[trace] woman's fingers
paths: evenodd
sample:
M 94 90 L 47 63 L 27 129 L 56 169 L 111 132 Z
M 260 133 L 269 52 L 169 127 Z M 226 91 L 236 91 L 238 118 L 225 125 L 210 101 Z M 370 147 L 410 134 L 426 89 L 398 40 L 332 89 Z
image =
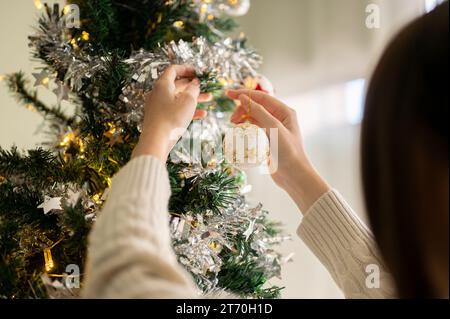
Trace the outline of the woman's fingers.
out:
M 176 82 L 179 81 L 178 85 L 181 86 L 181 85 L 186 86 L 192 78 L 196 76 L 194 68 L 188 66 L 180 65 L 171 65 L 166 69 L 160 77 L 155 83 L 153 89 L 163 92 L 167 94 L 173 94 L 177 93 L 177 87 Z M 183 82 L 183 79 L 188 80 Z M 185 90 L 182 88 L 181 92 Z
M 238 106 L 240 107 L 237 107 L 230 119 L 231 122 L 235 124 L 238 124 L 244 122 L 245 120 L 249 118 L 248 111 L 242 106 Z
M 280 123 L 274 116 L 267 111 L 265 107 L 251 99 L 246 95 L 239 95 L 238 99 L 241 101 L 241 105 L 238 110 L 239 113 L 236 115 L 239 116 L 242 111 L 239 111 L 241 108 L 245 111 L 249 118 L 254 120 L 254 122 L 258 123 L 257 125 L 261 127 L 266 129 L 279 127 Z
M 226 94 L 229 97 L 233 99 L 238 99 L 242 95 L 246 96 L 250 98 L 254 101 L 261 105 L 271 114 L 281 122 L 283 123 L 292 113 L 292 109 L 280 101 L 273 97 L 263 92 L 254 90 L 238 89 L 240 90 L 228 90 Z
M 191 79 L 185 78 L 183 78 L 175 81 L 176 93 L 178 93 L 184 91 L 189 83 L 191 82 Z
M 186 78 L 178 80 L 175 81 L 175 86 L 176 88 L 175 93 L 177 94 L 185 90 L 187 87 L 191 82 L 191 80 Z M 212 100 L 213 96 L 211 93 L 200 93 L 200 95 L 198 97 L 198 102 L 201 103 L 207 102 Z
M 166 69 L 162 75 L 161 74 L 160 80 L 166 81 L 173 82 L 178 78 L 192 78 L 196 76 L 195 70 L 193 67 L 182 65 L 171 65 Z
M 180 101 L 182 105 L 185 105 L 194 107 L 197 105 L 197 101 L 200 94 L 200 83 L 198 79 L 194 78 L 186 87 L 184 90 L 177 95 L 178 100 Z
M 191 87 L 193 83 L 195 87 L 199 83 L 196 77 L 195 69 L 191 67 L 182 65 L 173 65 L 168 67 L 155 84 L 156 87 L 158 87 L 171 90 L 171 89 L 175 88 L 175 94 L 177 95 L 187 90 L 192 93 L 191 96 L 196 95 L 197 89 Z M 213 97 L 211 93 L 200 93 L 196 98 L 199 103 L 211 101 Z
M 203 109 L 196 109 L 193 117 L 193 120 L 200 120 L 206 117 L 207 113 L 207 111 Z
M 201 93 L 198 98 L 198 102 L 201 103 L 208 102 L 212 100 L 213 99 L 213 95 L 210 93 Z

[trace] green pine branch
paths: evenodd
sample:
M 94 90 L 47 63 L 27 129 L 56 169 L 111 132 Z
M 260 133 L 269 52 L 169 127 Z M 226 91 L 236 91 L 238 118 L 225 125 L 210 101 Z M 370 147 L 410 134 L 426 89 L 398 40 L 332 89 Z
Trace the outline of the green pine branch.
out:
M 160 44 L 173 40 L 177 41 L 181 39 L 191 41 L 193 37 L 203 36 L 211 42 L 219 40 L 224 33 L 232 31 L 237 25 L 234 19 L 218 17 L 208 23 L 200 22 L 199 17 L 192 0 L 172 0 L 169 6 L 166 0 L 154 0 L 150 1 L 132 0 L 72 0 L 68 3 L 77 4 L 80 8 L 82 28 L 78 30 L 72 30 L 72 36 L 76 38 L 84 31 L 89 33 L 94 44 L 100 48 L 108 51 L 118 49 L 122 50 L 128 54 L 133 50 L 141 49 L 152 50 Z M 183 22 L 183 27 L 178 27 L 173 24 L 179 21 Z
M 251 241 L 241 236 L 236 238 L 234 251 L 227 249 L 222 252 L 223 264 L 218 276 L 218 285 L 235 293 L 241 296 L 251 296 L 255 298 L 279 298 L 282 288 L 276 286 L 268 288 L 263 288 L 268 279 L 266 270 L 260 267 L 256 261 L 258 255 L 251 247 Z
M 172 196 L 169 202 L 169 210 L 178 213 L 185 213 L 190 212 L 204 214 L 211 211 L 217 214 L 221 214 L 221 209 L 225 208 L 232 204 L 239 196 L 237 184 L 234 177 L 229 175 L 226 169 L 212 170 L 202 174 L 186 178 L 180 173 L 186 165 L 182 164 L 169 164 L 168 168 L 172 190 Z
M 8 75 L 6 78 L 6 82 L 9 89 L 14 95 L 19 102 L 25 105 L 31 105 L 36 110 L 44 116 L 50 119 L 53 119 L 64 125 L 70 125 L 73 123 L 73 119 L 68 117 L 61 111 L 60 107 L 49 107 L 39 100 L 37 96 L 37 90 L 33 90 L 26 88 L 29 84 L 28 80 L 25 77 L 23 72 L 18 72 Z
M 20 186 L 8 181 L 0 183 L 0 279 L 0 298 L 44 298 L 48 296 L 40 276 L 43 271 L 43 249 L 61 240 L 52 250 L 52 255 L 55 262 L 55 267 L 51 272 L 58 273 L 64 273 L 66 264 L 77 264 L 83 269 L 86 254 L 87 238 L 92 222 L 85 219 L 85 212 L 80 201 L 77 205 L 64 207 L 64 211 L 57 214 L 49 214 L 45 215 L 42 209 L 37 207 L 43 200 L 43 190 L 29 189 L 26 184 Z
M 62 183 L 72 183 L 81 184 L 83 167 L 82 162 L 73 160 L 66 162 L 51 151 L 40 148 L 33 150 L 28 150 L 27 155 L 21 154 L 15 146 L 9 150 L 5 150 L 0 147 L 0 174 L 4 177 L 22 181 L 23 184 L 29 184 L 38 189 L 43 189 L 57 182 Z
M 88 189 L 91 194 L 95 194 L 103 192 L 108 186 L 108 179 L 119 169 L 119 164 L 112 162 L 107 158 L 100 160 L 96 160 L 95 156 L 87 158 L 79 158 L 75 156 L 70 157 L 66 160 L 50 151 L 40 148 L 33 150 L 28 150 L 27 154 L 21 154 L 15 146 L 10 150 L 5 150 L 0 147 L 0 175 L 7 179 L 17 181 L 18 185 L 29 185 L 35 189 L 45 189 L 51 186 L 55 183 L 61 183 L 66 184 L 70 183 L 81 186 L 87 183 Z M 102 166 L 106 166 L 110 163 L 108 170 Z

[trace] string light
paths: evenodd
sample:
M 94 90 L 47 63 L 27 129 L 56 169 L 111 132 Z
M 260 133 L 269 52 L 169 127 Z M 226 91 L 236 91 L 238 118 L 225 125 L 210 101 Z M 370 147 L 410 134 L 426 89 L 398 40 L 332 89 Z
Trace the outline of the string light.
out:
M 75 38 L 73 38 L 70 42 L 70 43 L 74 49 L 78 49 L 79 47 L 77 44 L 77 42 Z
M 84 153 L 85 149 L 85 145 L 83 141 L 83 140 L 78 138 L 77 140 L 78 142 L 79 151 L 80 153 Z
M 69 132 L 71 133 L 66 134 L 61 142 L 60 141 L 60 146 L 65 147 L 69 145 L 73 140 L 75 138 L 75 134 L 73 132 Z
M 33 104 L 29 103 L 31 104 L 28 104 L 24 107 L 27 107 L 25 108 L 33 112 L 36 112 L 37 111 Z
M 65 7 L 64 5 L 63 12 L 65 15 L 69 13 L 71 11 L 71 7 L 70 5 L 66 5 Z
M 43 5 L 41 1 L 39 0 L 34 0 L 34 4 L 37 9 L 40 10 L 43 8 Z
M 6 79 L 6 75 L 0 74 L 0 81 L 2 81 Z
M 84 31 L 82 31 L 81 39 L 85 41 L 88 41 L 90 36 L 90 34 L 88 32 Z
M 179 28 L 179 29 L 184 27 L 184 22 L 180 20 L 174 22 L 174 27 Z
M 222 77 L 218 79 L 218 81 L 220 84 L 221 85 L 224 87 L 227 86 L 228 82 L 225 78 Z
M 61 239 L 60 239 L 52 245 L 50 247 L 44 248 L 43 252 L 44 254 L 44 261 L 45 271 L 47 272 L 51 271 L 54 267 L 55 266 L 52 255 L 51 250 L 53 248 L 60 243 L 63 239 L 62 237 Z
M 216 167 L 217 165 L 217 159 L 214 158 L 212 159 L 207 162 L 207 166 L 210 167 Z
M 68 133 L 63 137 L 63 138 L 59 144 L 60 147 L 67 147 L 71 145 L 72 144 L 76 144 L 80 153 L 84 153 L 85 149 L 85 145 L 82 139 L 80 139 L 73 131 Z
M 212 241 L 208 244 L 209 245 L 207 246 L 213 250 L 218 251 L 223 247 L 220 244 L 214 241 Z
M 114 124 L 110 122 L 108 122 L 107 125 L 108 125 L 110 129 L 106 132 L 103 134 L 108 137 L 113 135 L 116 131 L 116 128 Z
M 74 141 L 75 137 L 75 133 L 74 132 L 70 132 L 66 134 L 62 140 L 59 145 L 62 147 L 66 147 L 67 146 Z
M 208 9 L 208 5 L 204 3 L 205 4 L 202 4 L 200 8 L 200 12 L 201 14 L 205 14 L 206 13 Z
M 108 144 L 112 147 L 113 146 L 117 143 L 123 143 L 123 139 L 121 133 L 122 133 L 122 129 L 116 127 L 113 123 L 109 122 L 106 124 L 109 126 L 109 130 L 104 133 L 103 135 L 109 139 L 109 140 Z
M 46 248 L 44 249 L 44 253 L 45 271 L 47 272 L 51 271 L 54 267 L 54 262 L 52 257 L 51 250 L 50 248 Z
M 160 12 L 157 17 L 157 24 L 161 23 L 162 21 L 163 16 Z
M 98 202 L 99 201 L 101 197 L 101 193 L 96 193 L 98 194 L 94 194 L 92 197 L 92 198 L 94 202 Z

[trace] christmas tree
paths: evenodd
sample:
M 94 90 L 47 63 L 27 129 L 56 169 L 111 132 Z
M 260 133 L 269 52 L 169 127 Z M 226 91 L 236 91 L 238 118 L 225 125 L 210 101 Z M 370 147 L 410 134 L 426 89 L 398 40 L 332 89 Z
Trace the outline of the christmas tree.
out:
M 143 96 L 169 64 L 189 64 L 195 67 L 204 92 L 212 92 L 214 100 L 197 106 L 208 111 L 208 116 L 200 121 L 193 121 L 186 136 L 182 137 L 172 152 L 167 164 L 172 191 L 169 208 L 173 247 L 181 264 L 191 273 L 203 293 L 225 290 L 243 297 L 264 298 L 278 297 L 281 287 L 268 287 L 267 280 L 280 274 L 281 256 L 272 247 L 283 240 L 277 223 L 271 222 L 261 205 L 249 206 L 244 195 L 248 190 L 245 173 L 224 160 L 216 149 L 222 142 L 227 116 L 236 104 L 224 96 L 224 90 L 254 83 L 261 57 L 248 47 L 244 36 L 233 39 L 226 35 L 237 26 L 232 17 L 244 14 L 248 10 L 249 0 L 72 0 L 62 7 L 34 2 L 42 11 L 35 33 L 29 37 L 29 44 L 34 57 L 41 63 L 34 76 L 34 86 L 22 72 L 7 75 L 3 78 L 18 101 L 44 117 L 47 129 L 46 141 L 38 148 L 26 151 L 0 149 L 0 296 L 4 298 L 40 298 L 78 296 L 80 287 L 67 285 L 67 266 L 78 266 L 82 285 L 88 234 L 107 196 L 112 176 L 128 161 L 139 136 L 143 110 Z M 57 98 L 56 105 L 50 106 L 40 100 L 37 93 L 38 85 L 53 90 Z M 193 145 L 199 145 L 200 152 L 192 152 Z

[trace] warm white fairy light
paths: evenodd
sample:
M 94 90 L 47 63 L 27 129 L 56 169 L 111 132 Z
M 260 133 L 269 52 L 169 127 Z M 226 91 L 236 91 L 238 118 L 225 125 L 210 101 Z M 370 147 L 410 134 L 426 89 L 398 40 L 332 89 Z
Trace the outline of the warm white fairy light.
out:
M 43 8 L 43 5 L 41 1 L 39 0 L 34 0 L 34 4 L 37 9 L 40 10 Z

